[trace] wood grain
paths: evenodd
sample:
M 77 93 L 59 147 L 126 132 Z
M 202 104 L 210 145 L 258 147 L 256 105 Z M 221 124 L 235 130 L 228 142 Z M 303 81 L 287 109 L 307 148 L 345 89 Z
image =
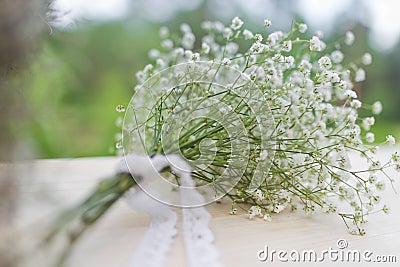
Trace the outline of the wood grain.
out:
M 257 253 L 266 246 L 271 250 L 315 250 L 319 252 L 330 248 L 337 249 L 337 240 L 342 238 L 347 240 L 349 249 L 362 251 L 369 250 L 373 252 L 373 256 L 379 255 L 396 255 L 397 263 L 386 264 L 392 266 L 397 266 L 400 261 L 400 208 L 399 195 L 395 194 L 391 187 L 387 186 L 382 195 L 382 203 L 390 204 L 391 212 L 388 216 L 381 213 L 370 216 L 366 235 L 361 237 L 349 234 L 340 217 L 336 215 L 328 215 L 318 212 L 311 216 L 300 211 L 296 212 L 286 211 L 273 215 L 273 222 L 266 222 L 260 219 L 247 220 L 244 212 L 239 211 L 239 215 L 229 215 L 230 203 L 226 200 L 206 206 L 213 218 L 210 226 L 215 234 L 215 242 L 220 251 L 222 263 L 226 266 L 273 266 L 286 265 L 277 260 L 262 262 L 258 260 Z M 44 228 L 64 208 L 80 201 L 96 184 L 99 180 L 112 174 L 119 158 L 82 158 L 76 159 L 40 160 L 11 164 L 19 173 L 16 182 L 20 198 L 14 226 L 25 233 L 25 241 L 33 229 Z M 68 266 L 91 267 L 128 266 L 131 255 L 147 228 L 148 217 L 130 209 L 122 198 L 87 235 L 76 246 L 68 262 Z M 181 237 L 179 234 L 169 257 L 168 267 L 185 266 L 184 250 Z M 394 149 L 384 148 L 379 155 L 383 159 L 388 158 Z M 354 155 L 351 158 L 354 167 L 361 165 L 360 159 Z M 390 171 L 391 176 L 398 180 L 399 173 Z M 400 192 L 399 180 L 394 186 Z M 6 164 L 0 164 L 0 170 L 5 168 Z M 324 265 L 334 264 L 325 260 Z M 298 266 L 309 265 L 296 263 Z M 349 266 L 355 263 L 344 263 Z

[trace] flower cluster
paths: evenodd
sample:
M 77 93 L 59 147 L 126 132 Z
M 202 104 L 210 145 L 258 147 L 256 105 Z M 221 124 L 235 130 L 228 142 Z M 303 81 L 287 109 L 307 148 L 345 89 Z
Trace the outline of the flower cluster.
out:
M 201 25 L 205 35 L 197 41 L 189 25 L 183 23 L 179 33 L 172 33 L 164 26 L 160 31 L 162 40 L 160 49 L 153 49 L 148 53 L 153 62 L 137 73 L 138 86 L 135 90 L 140 90 L 140 84 L 166 68 L 181 63 L 214 62 L 216 66 L 226 66 L 240 72 L 261 90 L 265 102 L 275 121 L 274 126 L 268 133 L 268 138 L 275 141 L 275 145 L 267 150 L 262 148 L 257 134 L 251 139 L 250 146 L 252 150 L 244 177 L 225 195 L 233 200 L 232 214 L 238 214 L 235 205 L 247 204 L 249 218 L 260 217 L 270 222 L 272 213 L 279 213 L 287 207 L 313 213 L 317 208 L 329 213 L 339 213 L 345 220 L 350 219 L 356 232 L 363 235 L 365 230 L 361 227 L 370 213 L 380 210 L 387 213 L 388 207 L 380 204 L 379 191 L 384 189 L 384 181 L 379 178 L 378 173 L 382 172 L 389 182 L 394 181 L 384 173 L 386 168 L 391 167 L 400 170 L 399 154 L 395 153 L 384 163 L 376 158 L 375 136 L 371 129 L 375 122 L 374 116 L 382 112 L 382 105 L 379 101 L 370 106 L 359 101 L 353 84 L 366 80 L 366 73 L 363 67 L 347 61 L 340 49 L 341 45 L 352 45 L 356 36 L 351 32 L 347 32 L 342 41 L 331 45 L 324 42 L 319 34 L 309 34 L 307 24 L 297 23 L 288 34 L 280 31 L 268 32 L 271 22 L 266 19 L 261 33 L 256 33 L 244 28 L 244 22 L 236 16 L 227 27 L 223 23 L 206 21 Z M 213 182 L 214 176 L 219 174 L 218 168 L 223 168 L 230 160 L 228 155 L 223 153 L 229 136 L 212 123 L 189 126 L 179 142 L 184 144 L 182 153 L 189 159 L 198 157 L 200 153 L 195 147 L 206 138 L 212 139 L 221 158 L 212 162 L 210 168 L 194 170 L 194 177 L 200 181 Z M 186 89 L 166 89 L 164 100 L 160 101 L 154 109 L 172 113 L 178 110 L 168 105 L 167 97 L 190 99 L 200 95 L 208 95 L 210 99 L 223 93 L 229 95 L 229 88 L 221 92 L 203 89 L 197 86 Z M 256 190 L 249 190 L 249 176 L 261 173 L 265 178 Z M 360 154 L 365 160 L 365 168 L 360 170 L 351 168 L 350 157 Z M 254 123 L 251 116 L 246 117 L 247 109 L 235 109 L 251 133 Z M 165 153 L 160 147 L 156 132 L 152 130 L 150 153 Z M 365 53 L 359 60 L 364 66 L 372 63 L 371 54 Z M 371 116 L 362 119 L 357 112 L 362 108 L 371 110 Z M 262 161 L 269 161 L 267 170 L 258 170 L 255 166 Z M 388 135 L 384 143 L 395 145 L 394 136 Z M 351 212 L 341 212 L 343 205 L 336 200 L 341 200 Z M 234 100 L 228 100 L 227 104 L 238 103 Z M 232 84 L 227 74 L 226 84 Z M 157 128 L 155 123 L 148 128 Z

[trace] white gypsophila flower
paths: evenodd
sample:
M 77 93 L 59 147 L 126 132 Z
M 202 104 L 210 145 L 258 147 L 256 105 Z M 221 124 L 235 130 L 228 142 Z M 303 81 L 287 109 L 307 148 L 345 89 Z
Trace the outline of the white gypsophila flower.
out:
M 202 52 L 206 54 L 208 54 L 210 51 L 210 47 L 207 43 L 203 42 L 202 45 Z
M 254 38 L 255 42 L 260 43 L 262 42 L 263 38 L 261 34 L 258 33 L 254 35 Z
M 184 23 L 182 25 L 181 23 L 180 30 L 184 33 L 192 32 L 191 28 L 188 24 Z
M 392 154 L 391 158 L 393 162 L 397 163 L 400 162 L 400 157 L 399 152 L 394 152 L 396 153 Z
M 241 28 L 243 24 L 243 21 L 238 17 L 234 17 L 232 20 L 231 27 L 233 30 L 237 30 Z
M 383 107 L 381 102 L 379 101 L 377 101 L 373 103 L 372 108 L 372 113 L 376 115 L 379 115 L 382 111 Z
M 190 50 L 185 50 L 184 53 L 184 57 L 187 59 L 191 59 L 193 54 L 194 53 Z
M 262 52 L 264 47 L 263 44 L 256 42 L 257 43 L 253 43 L 253 44 L 250 48 L 250 52 L 253 53 L 260 53 Z
M 161 68 L 164 68 L 166 65 L 164 60 L 160 58 L 159 57 L 156 61 L 156 65 Z
M 334 63 L 341 63 L 343 61 L 344 57 L 343 53 L 339 50 L 336 50 L 331 53 L 331 58 Z
M 210 21 L 203 21 L 201 24 L 201 28 L 204 30 L 208 31 L 212 29 L 212 22 Z
M 366 53 L 362 56 L 361 61 L 364 65 L 370 65 L 372 62 L 372 57 L 370 53 Z
M 225 28 L 223 32 L 223 37 L 228 40 L 233 36 L 233 32 L 231 28 Z
M 345 37 L 345 44 L 349 46 L 353 44 L 355 39 L 354 33 L 350 31 L 347 31 Z
M 375 118 L 373 117 L 366 117 L 368 118 L 364 118 L 362 122 L 362 124 L 363 128 L 367 131 L 369 131 L 371 126 L 373 126 L 375 123 Z
M 374 133 L 368 132 L 365 137 L 367 142 L 369 143 L 373 143 L 375 141 L 375 137 Z
M 225 58 L 220 62 L 224 65 L 230 65 L 231 64 L 231 60 L 227 58 Z
M 269 28 L 272 24 L 273 23 L 269 20 L 268 19 L 264 20 L 264 26 L 265 28 Z
M 225 48 L 226 50 L 227 55 L 233 55 L 237 52 L 239 48 L 237 44 L 232 42 L 228 43 L 227 43 Z
M 355 91 L 351 90 L 346 90 L 345 93 L 346 96 L 350 98 L 357 98 L 357 95 Z
M 391 135 L 387 135 L 386 138 L 386 142 L 389 144 L 394 145 L 396 143 L 395 138 Z
M 244 35 L 245 40 L 253 39 L 254 37 L 253 33 L 249 30 L 247 29 L 246 28 L 243 32 L 243 37 Z
M 352 100 L 350 104 L 351 106 L 352 107 L 356 109 L 357 109 L 361 108 L 362 104 L 362 102 L 356 99 L 355 99 L 353 100 Z
M 191 56 L 191 60 L 195 62 L 200 60 L 201 58 L 199 53 L 193 53 L 192 58 Z
M 272 218 L 270 214 L 266 213 L 265 213 L 263 217 L 264 220 L 270 222 L 272 221 Z
M 154 60 L 158 58 L 159 56 L 160 58 L 160 51 L 156 49 L 151 49 L 148 54 L 149 58 Z
M 274 32 L 268 35 L 267 39 L 267 43 L 271 45 L 271 46 L 275 46 L 279 40 L 283 37 L 283 33 L 281 31 L 278 31 Z
M 220 21 L 216 21 L 212 23 L 211 28 L 215 30 L 218 33 L 223 33 L 225 29 L 225 25 L 221 22 Z
M 195 36 L 194 35 L 192 32 L 188 31 L 189 32 L 185 32 L 185 33 L 182 40 L 182 44 L 183 48 L 188 49 L 192 49 L 194 45 L 195 40 Z
M 284 41 L 282 45 L 282 50 L 286 52 L 290 52 L 292 49 L 292 41 L 290 40 L 288 41 Z
M 300 62 L 299 67 L 299 71 L 305 74 L 308 73 L 310 73 L 312 67 L 311 63 L 307 60 L 304 60 L 304 59 Z
M 302 23 L 300 24 L 299 24 L 298 28 L 300 33 L 305 33 L 306 32 L 308 28 L 307 24 Z
M 356 71 L 356 72 L 354 80 L 356 82 L 360 82 L 365 81 L 366 77 L 366 74 L 364 69 L 360 68 Z
M 136 77 L 139 83 L 143 83 L 147 77 L 145 73 L 143 71 L 139 71 L 136 73 Z
M 164 26 L 160 28 L 159 33 L 160 37 L 163 38 L 163 39 L 168 37 L 169 35 L 169 29 L 166 27 Z
M 276 204 L 273 211 L 276 213 L 279 213 L 283 211 L 286 207 L 286 205 L 282 204 L 278 204 L 277 206 Z
M 167 50 L 171 50 L 172 49 L 174 45 L 173 46 L 173 41 L 169 39 L 165 39 L 167 40 L 163 40 L 161 43 L 161 47 L 162 47 Z
M 312 212 L 317 206 L 313 199 L 318 199 L 326 211 L 336 212 L 336 208 L 327 200 L 327 195 L 332 194 L 349 203 L 354 210 L 354 225 L 359 225 L 373 206 L 367 205 L 368 199 L 365 193 L 373 191 L 375 195 L 377 182 L 365 184 L 358 174 L 365 173 L 366 177 L 373 172 L 377 175 L 384 167 L 400 165 L 392 159 L 390 164 L 384 163 L 378 166 L 374 159 L 376 148 L 370 144 L 375 142 L 375 134 L 369 130 L 375 122 L 374 118 L 359 118 L 358 111 L 361 107 L 371 108 L 374 115 L 379 114 L 382 108 L 381 103 L 375 103 L 371 106 L 356 99 L 353 82 L 365 80 L 365 72 L 355 63 L 344 61 L 345 57 L 338 43 L 333 43 L 328 46 L 321 40 L 323 33 L 318 33 L 310 39 L 301 34 L 307 31 L 307 25 L 296 24 L 290 32 L 277 31 L 269 34 L 263 43 L 263 35 L 243 28 L 243 22 L 237 17 L 227 26 L 220 22 L 203 22 L 202 27 L 207 33 L 202 39 L 201 48 L 191 47 L 185 35 L 192 34 L 188 27 L 182 25 L 178 35 L 165 34 L 163 49 L 158 52 L 150 52 L 153 66 L 137 73 L 138 80 L 145 81 L 162 71 L 163 67 L 189 62 L 189 72 L 181 70 L 168 77 L 162 77 L 159 82 L 166 97 L 165 104 L 157 118 L 167 118 L 169 113 L 182 111 L 180 103 L 167 98 L 179 96 L 181 100 L 207 96 L 212 103 L 216 93 L 222 97 L 230 108 L 221 108 L 221 115 L 225 117 L 231 110 L 236 112 L 254 137 L 250 145 L 252 152 L 246 172 L 250 175 L 261 175 L 261 171 L 256 169 L 257 164 L 273 163 L 266 173 L 266 180 L 252 194 L 246 191 L 249 185 L 245 178 L 235 185 L 232 196 L 232 200 L 252 206 L 248 212 L 249 218 L 256 216 L 265 217 L 270 221 L 270 212 L 279 212 L 289 205 L 295 209 L 298 198 L 304 211 Z M 248 104 L 256 106 L 261 101 L 265 101 L 277 125 L 264 128 L 277 142 L 275 148 L 264 150 L 264 146 L 260 143 L 260 129 L 253 127 L 265 114 L 257 114 L 257 119 L 252 117 L 232 95 L 226 98 L 220 93 L 233 91 L 239 85 L 234 83 L 237 76 L 228 71 L 219 76 L 226 65 L 240 72 L 244 80 L 249 80 L 261 90 L 264 98 L 251 100 Z M 205 77 L 226 85 L 223 91 L 213 87 L 203 91 L 202 85 L 188 86 L 187 89 L 180 88 L 172 92 L 167 87 L 173 77 L 180 83 L 190 81 L 191 70 L 199 71 Z M 354 151 L 365 151 L 366 168 L 362 172 L 350 171 L 350 157 Z M 198 142 L 203 135 L 203 127 L 195 130 L 190 122 L 183 131 L 189 131 L 183 141 Z M 222 143 L 221 148 L 217 147 L 218 165 L 222 162 L 234 162 L 225 156 L 225 143 Z M 147 132 L 155 138 L 148 138 L 151 149 L 158 143 L 152 125 Z M 213 63 L 212 68 L 202 68 L 191 62 L 200 60 Z M 197 173 L 202 177 L 201 181 L 208 181 L 211 175 L 198 168 Z M 281 190 L 292 193 L 292 200 L 284 198 L 278 193 Z M 194 151 L 190 148 L 184 148 L 181 152 L 192 156 Z M 244 93 L 252 95 L 252 88 L 243 85 Z M 364 65 L 370 61 L 366 53 L 360 60 Z M 303 197 L 304 188 L 316 190 L 307 192 L 310 197 Z M 344 171 L 336 178 L 336 168 Z M 250 40 L 243 48 L 241 39 Z M 200 115 L 207 115 L 207 109 L 201 109 Z M 218 135 L 209 131 L 212 139 Z M 393 143 L 392 138 L 387 138 L 387 143 Z M 290 183 L 294 177 L 297 185 Z M 179 104 L 176 108 L 171 103 Z M 187 43 L 184 50 L 183 41 Z M 211 123 L 205 127 L 213 127 Z M 213 172 L 219 172 L 217 167 Z
M 263 201 L 265 197 L 263 192 L 259 189 L 257 189 L 254 194 L 256 197 L 258 201 Z
M 326 56 L 321 57 L 318 61 L 318 63 L 321 69 L 324 70 L 328 70 L 332 68 L 332 64 L 330 58 Z
M 395 170 L 398 172 L 400 172 L 400 164 L 396 164 L 395 166 Z
M 318 36 L 313 36 L 310 41 L 310 45 L 309 47 L 311 51 L 318 51 L 318 52 L 322 51 L 326 48 L 326 44 L 323 41 L 322 42 Z
M 324 32 L 321 30 L 317 30 L 315 33 L 316 36 L 321 39 L 324 38 Z

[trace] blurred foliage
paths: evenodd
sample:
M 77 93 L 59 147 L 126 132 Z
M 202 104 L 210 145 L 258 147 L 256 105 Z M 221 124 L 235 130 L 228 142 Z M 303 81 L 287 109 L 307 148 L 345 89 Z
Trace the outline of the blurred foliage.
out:
M 135 72 L 147 62 L 147 49 L 156 42 L 158 29 L 154 27 L 125 27 L 118 23 L 96 25 L 69 32 L 58 32 L 47 37 L 41 53 L 33 58 L 31 67 L 24 80 L 30 81 L 25 84 L 30 111 L 34 116 L 27 126 L 23 137 L 30 139 L 37 157 L 67 157 L 105 155 L 113 153 L 114 137 L 118 130 L 115 126 L 115 122 L 118 115 L 114 108 L 119 104 L 127 104 L 132 96 L 132 89 L 135 79 Z
M 78 29 L 67 31 L 56 31 L 44 39 L 43 49 L 31 59 L 32 64 L 29 70 L 17 77 L 16 82 L 25 87 L 26 97 L 29 103 L 29 112 L 35 116 L 26 126 L 22 136 L 32 145 L 36 157 L 68 157 L 109 155 L 114 153 L 115 135 L 119 131 L 115 124 L 118 114 L 114 108 L 119 104 L 127 105 L 132 95 L 132 89 L 136 82 L 135 75 L 136 71 L 143 68 L 149 61 L 147 55 L 149 49 L 159 47 L 158 29 L 160 25 L 148 24 L 139 24 L 133 21 L 111 22 L 101 24 L 87 23 Z M 374 63 L 367 67 L 367 82 L 357 85 L 361 91 L 361 100 L 369 104 L 379 99 L 384 105 L 384 111 L 377 119 L 376 130 L 376 142 L 383 142 L 386 134 L 390 133 L 400 139 L 400 104 L 400 76 L 397 72 L 400 68 L 400 42 L 391 53 L 382 54 L 369 47 L 367 40 L 368 29 L 357 24 L 354 30 L 357 38 L 354 46 L 343 48 L 349 60 L 358 60 L 366 50 L 373 55 Z M 190 21 L 195 33 L 199 31 L 199 26 L 206 13 L 203 5 L 198 10 L 182 14 L 167 26 L 178 31 L 180 23 Z M 342 38 L 345 31 L 338 31 L 328 39 Z M 363 115 L 370 115 L 369 111 Z

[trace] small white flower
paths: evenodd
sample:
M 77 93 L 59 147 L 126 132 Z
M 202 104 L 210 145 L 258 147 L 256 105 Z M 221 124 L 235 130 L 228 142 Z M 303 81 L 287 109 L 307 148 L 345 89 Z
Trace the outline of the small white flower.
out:
M 180 30 L 184 33 L 190 32 L 192 31 L 190 26 L 188 24 L 184 23 L 182 25 L 181 23 Z
M 375 123 L 375 118 L 373 117 L 368 117 L 364 119 L 363 118 L 362 124 L 363 128 L 367 131 L 369 131 L 371 126 L 373 126 Z
M 264 220 L 270 222 L 272 221 L 272 218 L 270 214 L 266 213 L 263 217 Z
M 203 42 L 202 45 L 202 52 L 205 52 L 203 53 L 208 54 L 210 51 L 210 46 L 206 43 Z
M 223 37 L 226 39 L 230 39 L 233 35 L 233 32 L 231 28 L 225 28 L 223 33 Z
M 400 164 L 396 164 L 395 169 L 397 172 L 400 172 Z
M 341 51 L 337 50 L 336 50 L 331 53 L 331 58 L 334 63 L 341 63 L 343 61 L 344 57 L 343 53 Z
M 310 41 L 310 45 L 309 47 L 311 51 L 322 51 L 326 48 L 326 44 L 322 41 L 317 36 L 313 36 Z
M 355 78 L 355 82 L 360 82 L 364 81 L 366 77 L 366 73 L 365 73 L 364 69 L 360 68 L 356 71 Z
M 156 65 L 162 68 L 165 67 L 165 63 L 163 59 L 160 58 L 156 60 Z
M 149 58 L 151 59 L 155 59 L 159 57 L 160 55 L 160 51 L 156 49 L 151 49 L 148 54 Z
M 234 30 L 237 30 L 241 28 L 243 24 L 243 22 L 240 18 L 236 16 L 236 18 L 235 16 L 232 20 L 231 28 Z
M 183 37 L 182 40 L 182 46 L 186 49 L 192 49 L 195 41 L 195 37 L 193 33 L 191 32 L 186 32 Z
M 391 157 L 392 161 L 397 163 L 400 162 L 400 156 L 398 152 L 395 152 Z
M 366 135 L 366 141 L 369 143 L 373 143 L 375 141 L 375 137 L 374 133 L 370 132 L 369 131 Z
M 178 48 L 177 48 L 173 51 L 173 55 L 176 56 L 183 56 L 185 53 L 184 49 L 180 47 Z
M 262 42 L 263 38 L 261 34 L 258 33 L 254 35 L 254 38 L 255 42 L 260 43 Z
M 273 211 L 276 213 L 279 213 L 285 209 L 286 207 L 286 205 L 280 204 L 277 205 L 276 204 Z
M 299 24 L 298 28 L 300 33 L 305 33 L 306 32 L 308 28 L 307 24 L 302 23 L 300 24 Z
M 198 53 L 193 53 L 192 57 L 191 58 L 192 61 L 199 61 L 200 59 L 200 54 Z
M 352 45 L 354 42 L 355 36 L 354 38 L 354 33 L 350 31 L 348 31 L 347 33 L 346 31 L 346 36 L 344 40 L 344 43 L 347 45 Z
M 391 145 L 394 145 L 396 142 L 395 138 L 391 135 L 387 135 L 386 138 L 386 142 Z
M 251 219 L 255 217 L 256 216 L 262 215 L 261 208 L 258 206 L 251 206 L 248 212 L 249 214 L 249 218 Z
M 231 64 L 231 60 L 227 58 L 224 58 L 221 63 L 224 65 L 230 65 Z
M 258 201 L 260 201 L 264 200 L 265 197 L 263 192 L 259 189 L 258 188 L 255 192 L 255 195 Z
M 146 77 L 145 73 L 143 71 L 139 71 L 136 73 L 136 77 L 139 83 L 143 83 L 145 81 Z
M 387 214 L 390 213 L 390 208 L 386 205 L 385 204 L 382 208 L 382 211 Z
M 258 43 L 254 43 L 250 48 L 250 51 L 253 53 L 261 53 L 263 50 L 263 46 L 262 44 L 257 42 Z
M 285 64 L 287 69 L 288 69 L 294 66 L 294 64 L 295 60 L 293 56 L 288 56 L 284 58 Z
M 372 57 L 370 53 L 365 53 L 362 57 L 362 59 L 361 60 L 364 65 L 370 65 L 372 62 Z
M 184 53 L 185 58 L 190 59 L 192 58 L 193 52 L 190 50 L 185 50 Z
M 160 28 L 159 33 L 160 37 L 163 38 L 163 39 L 168 37 L 169 33 L 169 29 L 166 27 L 164 26 Z
M 172 40 L 168 39 L 164 40 L 163 40 L 161 44 L 161 45 L 164 49 L 171 50 L 173 48 L 173 44 Z
M 345 44 L 349 46 L 353 44 L 355 39 L 354 33 L 350 31 L 348 31 L 347 33 L 346 31 L 345 40 Z
M 324 37 L 324 32 L 320 30 L 317 30 L 315 33 L 316 36 L 321 39 Z
M 324 70 L 329 70 L 332 66 L 332 64 L 330 58 L 326 56 L 321 57 L 318 61 L 318 63 L 321 69 Z
M 381 102 L 379 101 L 377 101 L 373 103 L 372 108 L 372 113 L 376 115 L 380 114 L 382 111 L 383 107 Z
M 288 41 L 284 41 L 282 45 L 282 50 L 286 52 L 290 52 L 292 49 L 292 41 L 290 40 Z
M 351 90 L 346 90 L 345 93 L 346 96 L 350 98 L 357 98 L 357 95 L 355 91 Z
M 205 30 L 211 30 L 212 26 L 212 22 L 208 21 L 203 21 L 201 24 L 201 28 Z
M 303 73 L 309 73 L 312 67 L 311 63 L 308 61 L 303 59 L 299 65 L 299 71 Z
M 272 22 L 270 20 L 266 19 L 265 21 L 264 19 L 264 24 L 265 28 L 269 28 L 272 24 Z
M 356 99 L 355 99 L 353 100 L 352 100 L 350 104 L 351 106 L 352 107 L 356 109 L 357 109 L 361 108 L 362 104 L 362 102 Z
M 247 40 L 254 38 L 254 36 L 252 32 L 250 30 L 246 29 L 243 31 L 243 35 L 246 41 Z
M 232 208 L 230 212 L 230 215 L 236 215 L 237 213 L 237 208 Z

